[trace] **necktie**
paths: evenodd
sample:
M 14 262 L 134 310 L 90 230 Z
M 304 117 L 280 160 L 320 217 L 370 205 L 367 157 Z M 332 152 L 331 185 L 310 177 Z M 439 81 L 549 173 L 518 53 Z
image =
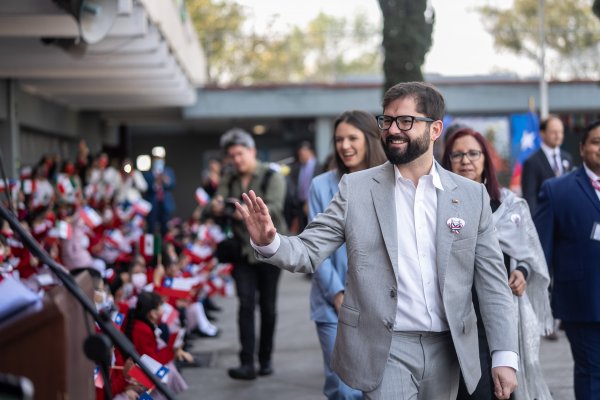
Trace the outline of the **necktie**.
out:
M 556 151 L 554 154 L 554 164 L 553 169 L 556 176 L 560 176 L 561 175 L 560 168 L 560 158 L 558 153 Z
M 590 181 L 595 190 L 600 192 L 600 179 L 594 180 L 591 178 L 590 177 Z

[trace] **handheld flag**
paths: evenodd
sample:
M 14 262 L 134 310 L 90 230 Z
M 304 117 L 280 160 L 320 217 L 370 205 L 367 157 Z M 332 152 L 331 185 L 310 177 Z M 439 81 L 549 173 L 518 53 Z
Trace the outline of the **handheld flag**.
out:
M 100 225 L 102 221 L 102 219 L 98 213 L 91 207 L 86 205 L 80 209 L 80 216 L 89 228 L 93 229 Z
M 152 204 L 144 199 L 140 198 L 132 205 L 134 212 L 138 214 L 143 216 L 147 216 L 150 212 L 152 209 Z
M 199 205 L 203 206 L 207 205 L 210 200 L 210 197 L 206 191 L 201 187 L 200 187 L 196 189 L 195 193 L 195 197 Z
M 141 360 L 146 367 L 155 375 L 165 383 L 167 376 L 169 372 L 168 368 L 160 363 L 149 356 L 145 354 L 141 356 Z M 129 376 L 133 378 L 142 385 L 147 388 L 152 388 L 155 386 L 138 365 L 134 365 L 128 372 Z
M 167 297 L 184 298 L 189 297 L 191 291 L 195 283 L 195 280 L 187 278 L 176 278 L 168 277 L 163 280 L 162 286 L 155 288 L 155 291 L 161 295 Z

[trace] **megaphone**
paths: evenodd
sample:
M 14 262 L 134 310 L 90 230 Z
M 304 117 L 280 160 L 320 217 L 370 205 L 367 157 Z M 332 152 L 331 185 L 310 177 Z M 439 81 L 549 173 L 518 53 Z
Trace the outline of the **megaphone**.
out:
M 118 0 L 53 0 L 57 5 L 75 17 L 78 24 L 80 35 L 80 40 L 86 44 L 93 44 L 98 42 L 103 39 L 111 28 L 116 18 L 118 11 Z

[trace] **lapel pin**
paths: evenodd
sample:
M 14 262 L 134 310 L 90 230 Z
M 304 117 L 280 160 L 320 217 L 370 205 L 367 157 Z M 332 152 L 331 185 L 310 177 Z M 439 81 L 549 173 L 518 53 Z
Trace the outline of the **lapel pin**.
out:
M 460 230 L 465 226 L 465 222 L 462 218 L 452 217 L 454 218 L 449 218 L 447 221 L 447 225 L 448 225 L 451 231 L 451 233 L 456 234 L 460 233 Z
M 510 219 L 517 227 L 520 226 L 521 221 L 521 217 L 520 215 L 515 213 L 510 216 Z
M 459 204 L 459 200 L 457 199 L 452 199 L 452 203 L 455 204 Z

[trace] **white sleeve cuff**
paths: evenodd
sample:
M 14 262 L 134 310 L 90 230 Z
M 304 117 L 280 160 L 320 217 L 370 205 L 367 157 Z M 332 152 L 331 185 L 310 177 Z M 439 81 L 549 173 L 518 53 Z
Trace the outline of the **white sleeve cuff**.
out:
M 263 257 L 268 258 L 275 254 L 278 249 L 280 245 L 281 241 L 279 234 L 276 234 L 274 240 L 269 244 L 265 246 L 257 246 L 250 238 L 250 243 L 253 248 Z
M 512 351 L 494 351 L 492 354 L 492 368 L 503 366 L 512 368 L 516 371 L 518 371 L 518 354 Z

